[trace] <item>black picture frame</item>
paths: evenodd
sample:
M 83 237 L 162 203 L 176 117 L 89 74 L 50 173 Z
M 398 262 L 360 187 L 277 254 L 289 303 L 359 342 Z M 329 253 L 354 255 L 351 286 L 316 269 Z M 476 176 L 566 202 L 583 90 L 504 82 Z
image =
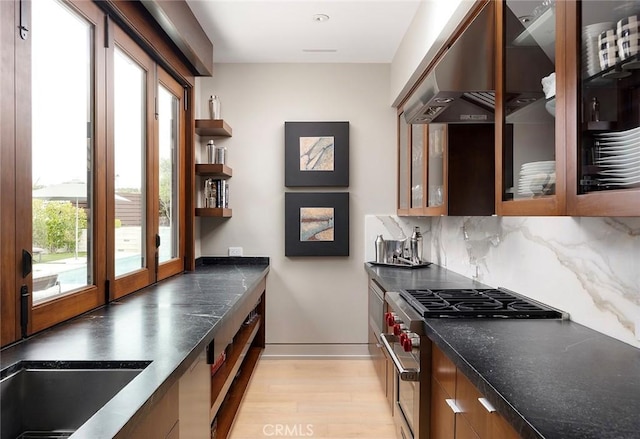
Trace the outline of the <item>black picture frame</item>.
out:
M 349 187 L 349 122 L 342 122 L 285 122 L 285 187 Z M 301 138 L 333 138 L 333 155 L 329 159 L 333 164 L 333 170 L 301 169 L 302 165 Z
M 349 256 L 349 192 L 328 193 L 286 192 L 285 197 L 285 256 Z M 319 209 L 326 208 L 333 208 L 333 240 L 324 240 L 302 239 L 302 222 L 301 213 L 303 208 Z

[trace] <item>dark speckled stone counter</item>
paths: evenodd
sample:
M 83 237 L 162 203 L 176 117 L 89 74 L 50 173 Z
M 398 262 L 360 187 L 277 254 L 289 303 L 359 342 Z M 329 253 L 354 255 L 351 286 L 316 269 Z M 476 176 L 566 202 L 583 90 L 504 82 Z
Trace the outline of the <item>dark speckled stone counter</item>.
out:
M 2 350 L 0 354 L 0 368 L 3 369 L 21 360 L 50 361 L 152 361 L 149 365 L 75 433 L 70 437 L 93 439 L 124 437 L 127 430 L 149 411 L 154 401 L 159 400 L 214 338 L 217 328 L 238 309 L 248 293 L 256 288 L 269 271 L 268 258 L 205 258 L 200 260 L 196 270 L 171 278 L 89 313 L 34 336 L 29 339 Z
M 524 438 L 569 439 L 607 439 L 640 438 L 640 350 L 577 323 L 565 320 L 439 319 L 427 319 L 425 325 L 426 334 L 456 365 Z M 365 263 L 366 271 L 388 291 L 406 288 L 472 287 L 482 285 L 437 266 L 412 270 L 372 266 Z

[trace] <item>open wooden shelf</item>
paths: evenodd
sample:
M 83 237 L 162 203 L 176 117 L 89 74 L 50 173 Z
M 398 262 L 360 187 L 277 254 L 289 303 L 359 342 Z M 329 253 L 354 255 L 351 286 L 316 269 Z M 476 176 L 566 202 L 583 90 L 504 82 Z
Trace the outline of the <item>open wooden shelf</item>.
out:
M 197 175 L 214 176 L 219 176 L 223 178 L 228 178 L 232 177 L 232 168 L 224 164 L 195 164 L 195 172 Z
M 262 348 L 255 347 L 251 347 L 248 351 L 240 369 L 238 377 L 229 391 L 225 400 L 224 404 L 217 413 L 217 437 L 226 438 L 231 430 L 235 417 L 247 388 L 253 371 L 259 359 L 262 352 Z
M 232 137 L 232 129 L 224 120 L 220 119 L 196 119 L 195 122 L 195 130 L 196 134 L 200 136 L 217 137 Z
M 232 217 L 232 209 L 226 208 L 195 208 L 195 216 L 206 217 L 213 217 L 228 218 Z
M 614 131 L 616 127 L 616 121 L 588 121 L 583 124 L 583 131 Z
M 252 348 L 251 345 L 260 328 L 261 317 L 257 317 L 254 321 L 240 329 L 234 338 L 233 343 L 228 349 L 226 359 L 224 363 L 211 379 L 211 399 L 210 422 L 218 415 L 218 431 L 222 430 L 222 424 L 228 423 L 230 427 L 249 379 L 262 349 L 258 347 Z M 238 371 L 241 371 L 235 385 L 231 388 Z M 226 437 L 226 433 L 219 436 Z M 244 381 L 244 387 L 241 386 Z

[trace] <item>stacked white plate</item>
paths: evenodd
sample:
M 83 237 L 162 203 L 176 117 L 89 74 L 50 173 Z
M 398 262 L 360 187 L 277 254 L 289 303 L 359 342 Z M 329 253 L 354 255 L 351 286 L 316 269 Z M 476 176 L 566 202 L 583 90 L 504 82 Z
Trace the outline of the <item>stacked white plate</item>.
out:
M 595 163 L 600 166 L 600 181 L 612 187 L 627 187 L 640 185 L 640 127 L 624 131 L 604 133 L 594 136 L 599 145 L 599 156 Z
M 616 25 L 612 22 L 603 22 L 601 23 L 596 23 L 585 26 L 582 32 L 582 39 L 583 43 L 582 48 L 583 70 L 583 75 L 588 76 L 592 76 L 601 71 L 599 56 L 598 37 L 600 33 L 610 29 L 614 29 Z
M 555 168 L 555 161 L 536 161 L 522 164 L 518 180 L 517 193 L 523 196 L 528 196 L 550 194 L 554 192 L 556 179 Z

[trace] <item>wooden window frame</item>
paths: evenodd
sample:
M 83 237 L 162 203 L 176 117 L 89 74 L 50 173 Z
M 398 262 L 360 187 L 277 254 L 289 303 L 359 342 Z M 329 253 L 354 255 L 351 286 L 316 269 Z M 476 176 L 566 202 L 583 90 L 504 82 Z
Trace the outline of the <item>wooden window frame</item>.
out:
M 3 98 L 0 104 L 1 139 L 0 156 L 3 166 L 0 182 L 0 207 L 3 213 L 0 228 L 0 300 L 0 345 L 4 346 L 103 305 L 109 301 L 152 284 L 158 280 L 195 268 L 193 196 L 186 189 L 193 186 L 195 176 L 191 169 L 196 154 L 187 146 L 193 143 L 195 123 L 192 103 L 194 96 L 194 71 L 160 27 L 150 21 L 144 6 L 138 2 L 110 2 L 62 0 L 66 6 L 79 13 L 94 26 L 93 37 L 94 65 L 93 76 L 94 110 L 92 171 L 93 199 L 93 265 L 87 268 L 93 272 L 93 285 L 33 306 L 32 296 L 28 296 L 28 323 L 26 334 L 21 331 L 19 290 L 24 284 L 32 291 L 32 275 L 22 276 L 22 249 L 31 249 L 32 241 L 30 226 L 32 214 L 31 128 L 31 40 L 23 40 L 18 36 L 20 0 L 0 2 L 0 52 L 3 62 L 0 83 Z M 124 40 L 125 33 L 131 47 L 125 53 L 138 52 L 151 60 L 147 97 L 149 106 L 146 180 L 150 189 L 147 204 L 147 243 L 145 251 L 148 268 L 134 275 L 113 279 L 113 263 L 108 256 L 114 252 L 113 234 L 114 214 L 114 191 L 112 154 L 108 155 L 114 121 L 105 113 L 113 102 L 107 93 L 113 85 L 112 73 L 107 73 L 113 62 L 113 39 Z M 179 242 L 178 257 L 158 265 L 156 260 L 155 237 L 158 225 L 157 181 L 158 177 L 155 102 L 159 80 L 181 100 L 179 171 Z M 23 14 L 31 17 L 31 2 L 22 2 Z M 118 29 L 112 19 L 123 29 Z
M 105 129 L 103 116 L 105 83 L 104 42 L 104 23 L 103 14 L 94 4 L 86 2 L 69 3 L 65 1 L 65 5 L 80 15 L 93 25 L 93 100 L 93 155 L 91 159 L 94 192 L 93 201 L 92 233 L 96 236 L 96 232 L 104 228 L 104 215 L 99 214 L 105 209 L 101 188 L 102 184 L 99 178 L 103 171 L 104 162 L 102 159 Z M 104 242 L 98 239 L 93 239 L 93 265 L 86 268 L 93 271 L 93 284 L 82 288 L 77 291 L 34 305 L 29 295 L 29 307 L 32 313 L 29 319 L 28 334 L 32 334 L 105 304 L 105 285 Z M 21 165 L 29 168 L 27 172 L 20 173 L 20 186 L 26 189 L 20 193 L 16 193 L 16 210 L 23 220 L 16 225 L 16 236 L 27 235 L 23 240 L 31 248 L 31 231 L 19 227 L 20 224 L 31 224 L 31 178 L 31 66 L 29 62 L 22 62 L 26 70 L 17 81 L 23 82 L 22 87 L 29 94 L 28 99 L 16 97 L 27 105 L 27 123 L 17 125 L 16 129 L 28 138 L 23 147 L 18 149 L 18 154 L 25 154 L 17 160 Z M 29 289 L 32 293 L 32 279 L 28 279 Z M 20 54 L 17 59 L 31 59 Z M 29 210 L 28 214 L 20 215 L 23 210 Z M 31 50 L 29 43 L 24 46 Z
M 151 284 L 155 282 L 155 234 L 153 216 L 153 204 L 152 200 L 157 190 L 157 186 L 153 177 L 156 157 L 154 149 L 156 124 L 154 120 L 156 93 L 156 66 L 152 59 L 133 39 L 117 26 L 109 22 L 109 34 L 113 38 L 108 42 L 107 89 L 107 106 L 110 110 L 107 116 L 107 166 L 106 181 L 107 205 L 106 216 L 108 225 L 106 231 L 107 241 L 106 246 L 109 257 L 106 266 L 111 288 L 110 299 L 117 299 Z M 115 277 L 115 198 L 115 165 L 114 120 L 113 109 L 115 108 L 114 95 L 115 90 L 114 61 L 116 46 L 145 71 L 146 78 L 145 85 L 145 130 L 143 167 L 144 171 L 144 186 L 142 195 L 144 215 L 144 245 L 142 249 L 145 260 L 145 266 L 121 276 Z
M 179 137 L 177 161 L 178 179 L 178 203 L 177 207 L 178 223 L 178 248 L 177 257 L 158 264 L 157 269 L 157 281 L 162 280 L 179 273 L 185 269 L 186 230 L 188 222 L 188 218 L 186 206 L 187 196 L 185 175 L 186 171 L 186 128 L 187 112 L 185 108 L 185 88 L 163 68 L 157 67 L 157 80 L 155 85 L 156 93 L 159 85 L 163 86 L 168 90 L 178 99 L 179 119 L 178 123 Z M 159 197 L 155 196 L 153 206 L 155 225 L 155 230 L 159 230 Z M 154 163 L 154 182 L 159 183 L 159 162 L 157 159 Z M 155 143 L 156 156 L 159 156 L 159 137 Z M 156 120 L 154 133 L 158 133 L 158 121 Z

